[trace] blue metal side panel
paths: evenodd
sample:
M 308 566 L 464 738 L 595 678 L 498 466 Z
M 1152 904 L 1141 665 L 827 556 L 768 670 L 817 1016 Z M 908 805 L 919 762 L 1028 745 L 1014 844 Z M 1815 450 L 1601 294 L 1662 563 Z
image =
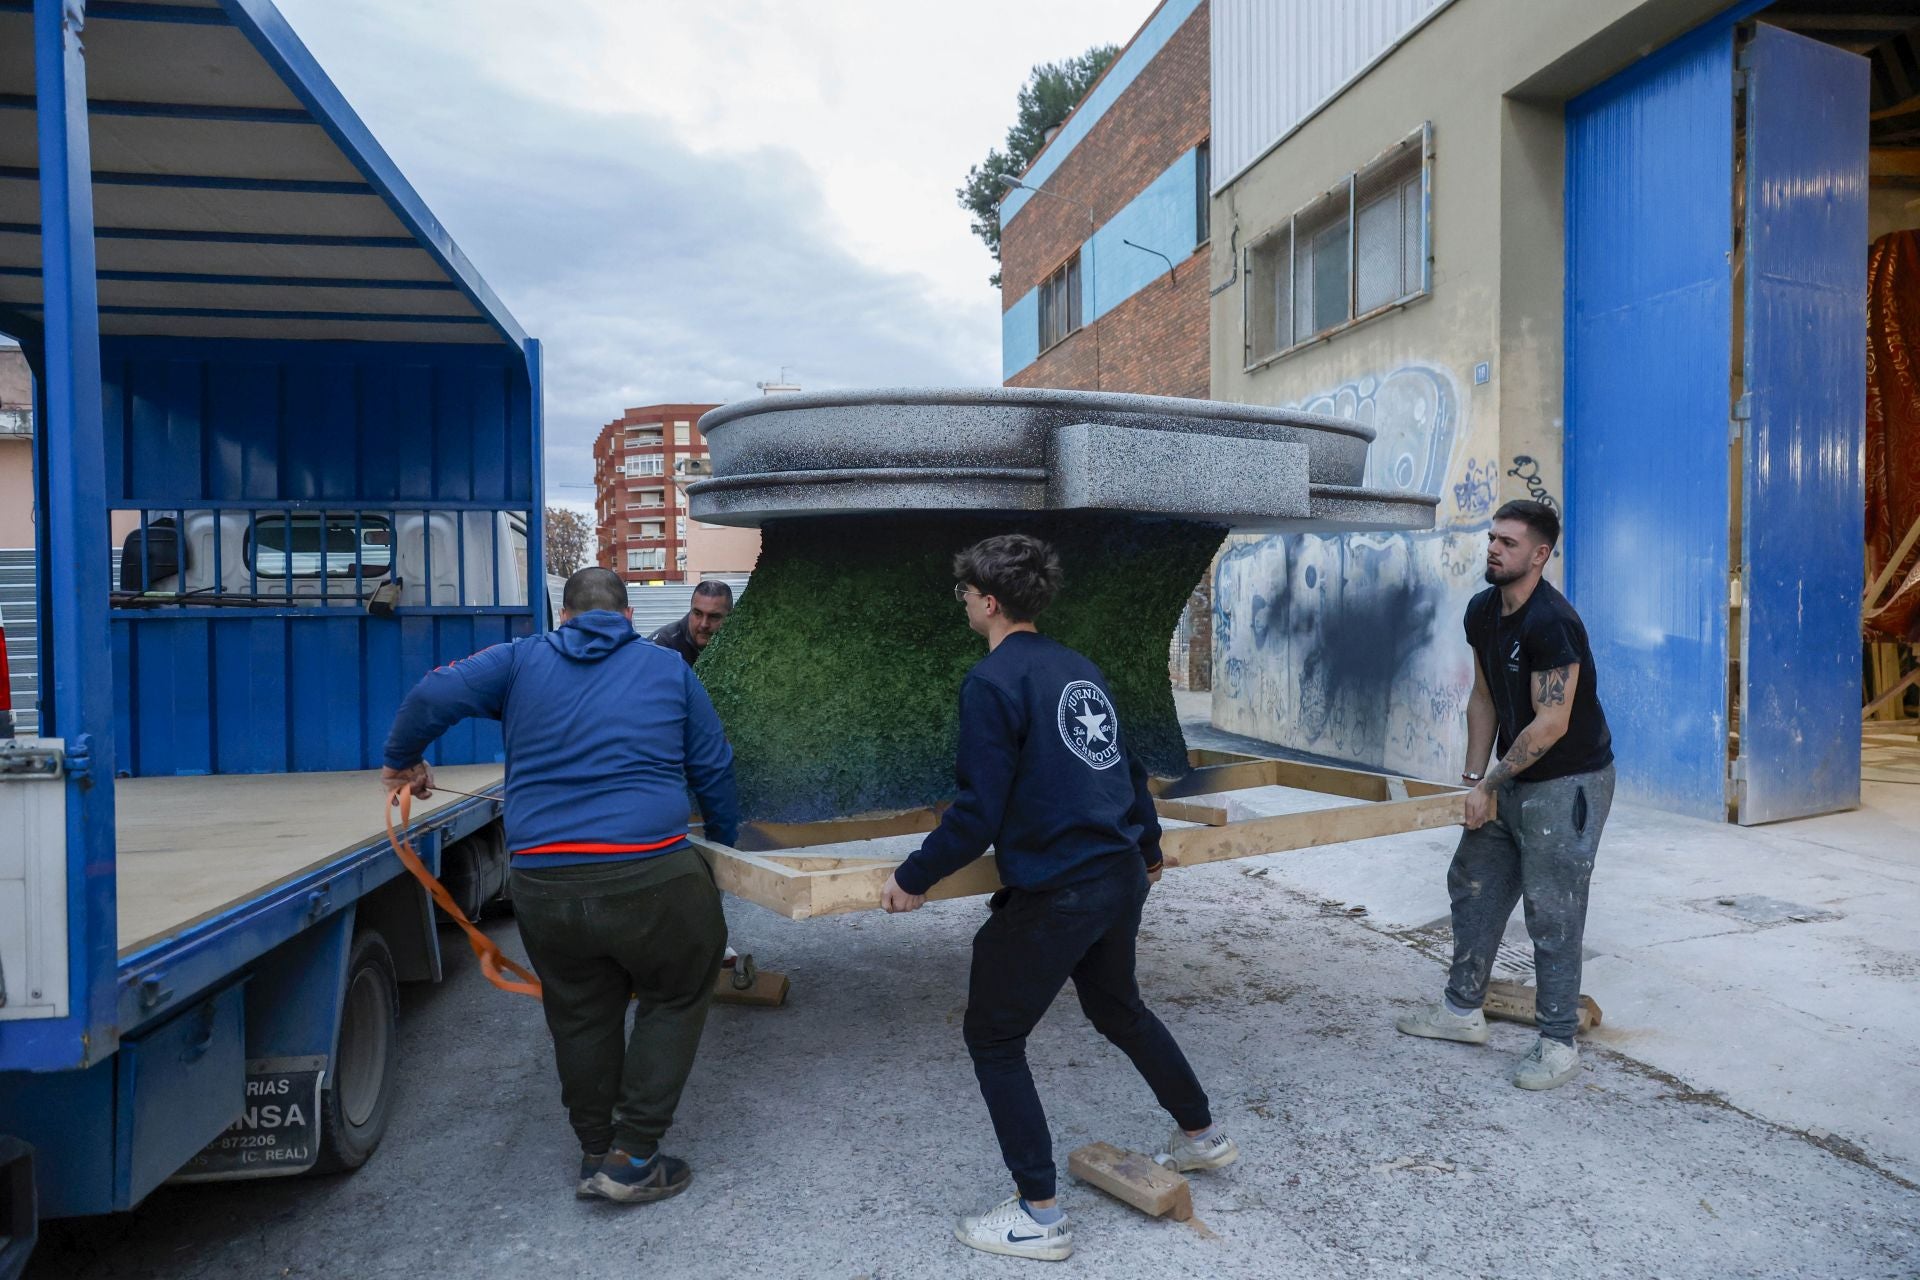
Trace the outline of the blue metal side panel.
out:
M 37 1073 L 0 1071 L 0 1115 L 5 1117 L 5 1131 L 35 1146 L 34 1171 L 39 1212 L 43 1219 L 104 1213 L 114 1209 L 115 1160 L 114 1121 L 114 1063 L 110 1058 L 84 1070 Z
M 503 348 L 141 339 L 117 339 L 104 352 L 105 382 L 124 411 L 112 419 L 110 433 L 126 462 L 110 477 L 110 497 L 167 511 L 207 501 L 306 499 L 420 512 L 440 502 L 497 501 L 502 508 L 535 512 L 538 435 L 529 352 Z M 115 652 L 124 661 L 128 709 L 117 727 L 129 770 L 141 775 L 372 768 L 399 698 L 426 670 L 533 627 L 532 606 L 522 616 L 291 617 L 219 609 L 115 618 Z M 497 728 L 457 727 L 435 751 L 441 763 L 499 759 Z
M 1090 322 L 1109 312 L 1140 290 L 1164 281 L 1169 273 L 1168 263 L 1153 253 L 1132 247 L 1123 240 L 1164 254 L 1176 265 L 1190 256 L 1197 243 L 1196 154 L 1189 150 L 1102 225 L 1093 236 L 1094 252 L 1088 257 L 1094 269 L 1083 272 L 1084 314 Z
M 1746 824 L 1852 808 L 1859 803 L 1860 617 L 1862 590 L 1869 74 L 1867 58 L 1763 24 L 1744 52 L 1748 78 L 1744 386 L 1751 407 L 1743 458 L 1742 518 L 1744 587 L 1739 754 L 1743 767 L 1737 820 Z
M 1003 380 L 1009 378 L 1035 361 L 1039 355 L 1038 340 L 1038 291 L 1031 289 L 1002 313 Z
M 1672 44 L 1569 104 L 1567 114 L 1566 556 L 1569 591 L 1589 630 L 1599 693 L 1613 733 L 1623 796 L 1704 818 L 1725 818 L 1727 768 L 1729 469 L 1727 373 L 1731 355 L 1732 32 L 1718 23 Z
M 0 1032 L 0 1066 L 34 1070 L 71 1069 L 99 1061 L 115 1049 L 114 1001 L 116 921 L 114 813 L 116 751 L 112 651 L 107 639 L 108 569 L 101 386 L 86 77 L 80 6 L 36 0 L 33 7 L 33 65 L 44 322 L 35 381 L 42 506 L 37 566 L 43 586 L 42 734 L 63 739 L 72 765 L 65 784 L 69 1014 L 64 1018 L 10 1022 Z

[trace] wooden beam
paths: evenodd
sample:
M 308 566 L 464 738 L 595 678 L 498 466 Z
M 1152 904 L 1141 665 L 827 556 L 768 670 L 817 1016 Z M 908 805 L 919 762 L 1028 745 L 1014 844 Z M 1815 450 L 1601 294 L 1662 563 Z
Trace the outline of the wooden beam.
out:
M 1223 826 L 1229 822 L 1229 814 L 1225 808 L 1214 805 L 1201 804 L 1192 801 L 1162 798 L 1156 799 L 1155 806 L 1159 818 L 1195 823 L 1207 826 Z
M 1193 1215 L 1189 1180 L 1140 1153 L 1123 1150 L 1102 1141 L 1076 1148 L 1069 1156 L 1069 1171 L 1071 1175 L 1100 1189 L 1141 1211 L 1155 1217 L 1167 1216 L 1177 1221 L 1189 1221 Z
M 930 832 L 937 824 L 943 805 L 890 813 L 871 814 L 806 823 L 750 822 L 741 824 L 738 848 L 752 853 L 849 842 L 897 835 Z
M 1186 866 L 1460 824 L 1463 820 L 1464 792 L 1456 791 L 1436 795 L 1257 818 L 1220 827 L 1196 827 L 1164 831 L 1161 844 L 1168 866 Z
M 1920 667 L 1916 667 L 1887 689 L 1863 708 L 1863 719 L 1873 717 L 1876 712 L 1904 695 L 1905 691 L 1920 681 Z
M 1274 771 L 1278 762 L 1270 760 L 1248 760 L 1239 762 L 1204 765 L 1195 768 L 1184 777 L 1176 780 L 1153 779 L 1149 786 L 1157 797 L 1176 798 L 1274 785 Z
M 1880 604 L 1880 596 L 1920 536 L 1920 519 L 1916 519 L 1899 544 L 1897 549 L 1868 587 L 1862 605 L 1863 615 L 1872 613 Z

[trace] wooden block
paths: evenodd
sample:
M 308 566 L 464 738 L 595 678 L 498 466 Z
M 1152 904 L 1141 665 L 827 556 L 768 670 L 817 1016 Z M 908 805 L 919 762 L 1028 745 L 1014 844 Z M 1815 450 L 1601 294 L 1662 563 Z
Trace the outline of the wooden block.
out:
M 713 997 L 715 1003 L 760 1007 L 778 1007 L 784 1005 L 790 988 L 789 980 L 784 974 L 763 970 L 756 971 L 752 984 L 744 989 L 734 987 L 732 970 L 723 969 L 716 980 Z
M 1482 1010 L 1487 1017 L 1529 1024 L 1537 1024 L 1536 989 L 1531 986 L 1509 981 L 1491 981 L 1488 987 Z M 1586 1033 L 1603 1020 L 1601 1010 L 1589 995 L 1581 994 L 1577 1026 L 1578 1033 Z
M 1193 1218 L 1190 1186 L 1187 1178 L 1162 1166 L 1146 1155 L 1118 1148 L 1103 1142 L 1095 1142 L 1073 1151 L 1069 1157 L 1069 1172 L 1075 1177 L 1094 1186 L 1152 1216 L 1167 1216 L 1182 1223 Z

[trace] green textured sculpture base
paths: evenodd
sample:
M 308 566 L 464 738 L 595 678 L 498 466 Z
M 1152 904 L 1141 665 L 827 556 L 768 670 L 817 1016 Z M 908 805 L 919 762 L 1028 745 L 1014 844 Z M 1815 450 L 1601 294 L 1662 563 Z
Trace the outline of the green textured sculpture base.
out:
M 1038 622 L 1040 630 L 1090 657 L 1106 674 L 1131 748 L 1156 776 L 1180 777 L 1189 768 L 1167 673 L 1169 641 L 1186 600 L 1227 533 L 1219 524 L 1090 513 L 987 516 L 906 516 L 895 514 L 774 521 L 764 526 L 761 556 L 738 608 L 697 664 L 733 746 L 744 817 L 764 821 L 804 821 L 934 804 L 952 798 L 959 682 L 987 650 L 952 597 L 951 557 L 974 540 L 1000 533 L 1027 532 L 1053 543 L 1063 563 L 1066 586 Z

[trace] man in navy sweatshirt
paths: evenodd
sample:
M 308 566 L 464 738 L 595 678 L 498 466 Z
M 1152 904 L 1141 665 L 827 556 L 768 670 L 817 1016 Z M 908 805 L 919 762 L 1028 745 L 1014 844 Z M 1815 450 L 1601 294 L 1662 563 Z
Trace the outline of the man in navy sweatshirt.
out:
M 1056 1175 L 1048 1126 L 1025 1055 L 1027 1037 L 1070 978 L 1093 1026 L 1127 1055 L 1176 1124 L 1160 1162 L 1183 1171 L 1225 1166 L 1239 1155 L 1233 1142 L 1211 1119 L 1207 1096 L 1170 1032 L 1142 1002 L 1135 979 L 1136 938 L 1148 889 L 1161 875 L 1160 830 L 1144 770 L 1128 750 L 1105 677 L 1088 658 L 1038 633 L 1033 621 L 1058 592 L 1062 577 L 1058 556 L 1041 540 L 1016 533 L 985 539 L 954 558 L 955 596 L 990 650 L 961 683 L 956 799 L 918 851 L 897 868 L 883 889 L 882 905 L 889 913 L 918 909 L 934 884 L 995 846 L 1003 889 L 991 899 L 991 915 L 975 937 L 964 1037 L 1016 1194 L 982 1215 L 961 1218 L 954 1232 L 962 1243 L 990 1253 L 1057 1260 L 1072 1254 L 1071 1226 L 1056 1201 Z
M 633 629 L 624 584 L 610 570 L 588 567 L 567 579 L 559 628 L 496 646 L 431 672 L 403 700 L 386 744 L 383 778 L 391 789 L 429 795 L 433 781 L 422 754 L 448 727 L 469 716 L 501 720 L 506 750 L 505 836 L 512 855 L 511 891 L 523 943 L 542 984 L 565 1106 L 584 1153 L 576 1193 L 630 1204 L 663 1199 L 685 1188 L 692 1176 L 685 1162 L 659 1152 L 693 1062 L 727 939 L 720 898 L 709 868 L 687 840 L 690 783 L 713 839 L 734 844 L 739 813 L 730 748 L 704 688 L 678 655 L 645 642 Z M 630 995 L 639 1000 L 630 1038 L 623 1033 Z

